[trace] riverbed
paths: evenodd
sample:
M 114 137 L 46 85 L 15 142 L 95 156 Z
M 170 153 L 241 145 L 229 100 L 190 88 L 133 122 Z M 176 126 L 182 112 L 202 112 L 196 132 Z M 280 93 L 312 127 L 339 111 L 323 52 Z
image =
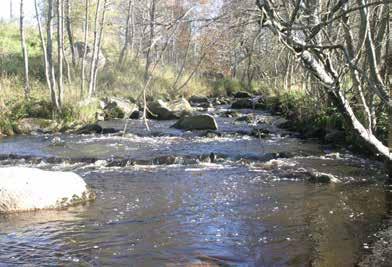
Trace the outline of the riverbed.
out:
M 344 149 L 321 144 L 316 140 L 301 140 L 297 135 L 278 128 L 274 123 L 280 119 L 262 111 L 243 110 L 242 114 L 252 114 L 255 123 L 269 128 L 270 134 L 264 138 L 251 137 L 252 124 L 227 117 L 227 107 L 207 110 L 215 116 L 219 126 L 219 134 L 208 132 L 184 132 L 170 127 L 175 121 L 149 121 L 151 131 L 147 131 L 141 120 L 103 122 L 101 126 L 124 130 L 126 122 L 126 134 L 99 135 L 43 134 L 0 139 L 0 166 L 26 166 L 52 170 L 77 172 L 97 192 L 97 201 L 60 211 L 45 211 L 0 216 L 0 265 L 31 264 L 37 266 L 69 265 L 120 266 L 212 266 L 353 266 L 371 251 L 375 233 L 387 227 L 392 213 L 392 189 L 384 184 L 385 175 L 381 163 L 356 156 Z M 322 184 L 309 182 L 307 175 L 311 170 L 331 174 L 341 182 Z

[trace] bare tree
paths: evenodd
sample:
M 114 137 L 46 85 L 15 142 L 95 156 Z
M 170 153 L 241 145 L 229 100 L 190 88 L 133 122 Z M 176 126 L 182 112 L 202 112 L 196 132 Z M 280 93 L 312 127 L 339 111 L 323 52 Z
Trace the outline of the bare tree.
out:
M 99 61 L 100 54 L 103 36 L 103 32 L 104 28 L 106 11 L 108 7 L 108 0 L 104 0 L 101 17 L 100 18 L 99 24 L 98 24 L 100 9 L 100 0 L 98 0 L 97 5 L 94 24 L 94 37 L 93 54 L 91 59 L 90 70 L 89 93 L 90 98 L 96 91 L 96 82 L 98 73 Z
M 84 93 L 85 79 L 85 63 L 87 54 L 88 46 L 88 41 L 87 43 L 88 38 L 89 26 L 88 28 L 89 22 L 89 0 L 85 0 L 85 6 L 84 31 L 84 44 L 83 53 L 81 61 L 81 83 L 80 94 L 82 98 Z
M 48 62 L 47 51 L 45 43 L 46 43 L 43 32 L 42 27 L 41 21 L 39 13 L 39 9 L 38 7 L 37 0 L 34 0 L 34 4 L 35 8 L 36 18 L 39 31 L 40 41 L 41 39 L 41 45 L 43 53 L 44 60 L 45 76 L 48 88 L 51 93 L 52 97 L 53 95 L 53 89 L 51 86 L 50 75 L 50 71 Z
M 72 28 L 71 15 L 71 4 L 72 0 L 65 0 L 65 20 L 67 33 L 68 37 L 69 45 L 71 51 L 72 63 L 73 67 L 77 66 L 76 65 L 76 60 L 74 44 L 74 40 Z
M 124 44 L 121 50 L 119 58 L 119 64 L 122 65 L 127 56 L 130 44 L 134 45 L 133 44 L 133 33 L 134 35 L 133 26 L 133 22 L 131 26 L 131 21 L 133 20 L 133 16 L 134 0 L 129 0 L 128 2 L 127 15 L 125 25 Z
M 152 61 L 151 55 L 154 44 L 155 32 L 155 27 L 156 7 L 156 1 L 158 0 L 152 0 L 150 1 L 149 14 L 149 37 L 147 46 L 145 67 L 144 78 L 144 79 L 146 83 L 149 79 L 150 74 L 149 74 Z
M 47 15 L 47 44 L 46 48 L 47 54 L 47 65 L 48 69 L 49 77 L 51 92 L 52 103 L 57 111 L 58 112 L 62 111 L 61 110 L 61 104 L 58 97 L 59 97 L 57 91 L 56 93 L 57 87 L 56 78 L 54 69 L 53 58 L 53 19 L 54 15 L 53 4 L 53 0 L 48 0 Z
M 354 3 L 347 1 L 333 1 L 326 4 L 321 0 L 298 1 L 287 6 L 289 11 L 277 7 L 275 2 L 267 0 L 258 0 L 257 4 L 262 13 L 261 20 L 262 26 L 271 30 L 292 53 L 298 57 L 304 66 L 320 83 L 328 96 L 357 134 L 371 147 L 391 163 L 392 155 L 389 148 L 373 131 L 372 123 L 373 119 L 369 102 L 364 91 L 374 93 L 388 110 L 392 110 L 392 105 L 388 89 L 380 74 L 380 54 L 383 49 L 383 44 L 375 45 L 375 40 L 380 39 L 370 28 L 371 23 L 370 8 L 375 5 L 381 5 L 383 9 L 389 10 L 389 0 L 378 2 L 373 1 L 359 0 Z M 337 38 L 327 29 L 332 27 L 339 28 L 343 27 L 345 32 L 344 41 Z M 349 26 L 349 18 L 356 18 L 359 23 L 360 30 L 354 32 L 353 28 Z M 345 80 L 347 73 L 354 79 L 353 87 L 347 87 Z M 386 12 L 374 13 L 372 18 L 382 22 L 381 16 Z M 389 40 L 386 36 L 382 25 L 378 34 Z M 360 114 L 365 114 L 365 119 L 360 119 Z M 362 66 L 359 62 L 362 62 L 368 62 Z M 392 176 L 392 168 L 389 172 Z
M 20 36 L 21 46 L 24 64 L 24 89 L 25 97 L 29 99 L 30 94 L 29 73 L 29 67 L 28 52 L 26 44 L 25 36 L 24 23 L 24 1 L 20 0 Z
M 64 36 L 63 25 L 64 19 L 63 21 L 64 16 L 63 7 L 63 0 L 58 0 L 57 3 L 57 44 L 58 48 L 57 52 L 58 60 L 58 73 L 57 77 L 58 81 L 57 80 L 58 86 L 58 99 L 60 107 L 62 106 L 64 90 L 63 74 L 64 44 Z

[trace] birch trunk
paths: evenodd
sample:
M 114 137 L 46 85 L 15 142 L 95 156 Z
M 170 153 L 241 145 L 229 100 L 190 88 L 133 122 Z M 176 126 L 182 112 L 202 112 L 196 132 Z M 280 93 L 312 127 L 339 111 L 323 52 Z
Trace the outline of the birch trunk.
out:
M 35 10 L 36 14 L 36 18 L 38 27 L 41 44 L 41 46 L 43 53 L 44 60 L 45 76 L 47 85 L 52 96 L 52 89 L 50 79 L 50 74 L 47 54 L 47 50 L 45 44 L 46 42 L 43 34 L 41 20 L 40 21 L 39 11 L 38 7 L 37 0 L 34 0 Z
M 29 98 L 30 94 L 29 73 L 29 67 L 28 52 L 25 39 L 24 22 L 24 1 L 20 0 L 20 36 L 21 46 L 24 64 L 24 90 L 25 98 Z
M 46 48 L 47 54 L 47 61 L 48 73 L 51 91 L 51 95 L 52 103 L 58 113 L 61 111 L 61 107 L 59 102 L 58 100 L 58 96 L 56 90 L 57 90 L 55 74 L 53 63 L 53 8 L 53 0 L 48 0 L 48 6 L 47 13 L 48 11 L 47 24 L 47 44 Z
M 77 66 L 76 65 L 76 59 L 74 45 L 74 41 L 72 29 L 71 16 L 71 1 L 73 0 L 66 0 L 65 5 L 66 5 L 65 10 L 65 17 L 66 27 L 68 38 L 70 48 L 71 52 L 72 62 L 73 67 Z
M 119 61 L 119 63 L 121 66 L 126 59 L 128 52 L 130 41 L 130 35 L 129 37 L 131 22 L 131 18 L 133 6 L 133 0 L 129 0 L 127 12 L 126 25 L 125 29 L 124 44 L 120 54 Z
M 58 70 L 58 100 L 60 107 L 62 106 L 63 102 L 64 89 L 63 74 L 63 53 L 64 41 L 63 20 L 63 0 L 58 0 L 57 5 L 57 42 Z
M 89 7 L 89 0 L 85 0 L 85 12 L 84 31 L 84 47 L 83 54 L 81 62 L 81 80 L 80 97 L 82 98 L 84 94 L 85 80 L 85 63 L 87 54 L 87 50 L 88 46 L 87 40 L 89 28 L 88 26 L 89 22 L 89 11 L 88 13 Z
M 94 73 L 95 65 L 97 58 L 98 50 L 97 52 L 98 40 L 98 23 L 101 0 L 98 0 L 95 14 L 94 23 L 94 33 L 93 50 L 90 63 L 89 88 L 88 95 L 89 99 L 92 96 L 94 88 L 93 89 L 94 83 Z

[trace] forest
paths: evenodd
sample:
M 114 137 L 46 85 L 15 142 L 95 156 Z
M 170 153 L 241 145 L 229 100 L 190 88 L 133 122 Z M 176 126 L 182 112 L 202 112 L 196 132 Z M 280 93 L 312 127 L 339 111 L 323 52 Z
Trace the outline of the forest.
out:
M 0 16 L 0 264 L 66 265 L 70 264 L 135 266 L 391 266 L 392 154 L 392 49 L 390 0 L 2 0 Z M 28 256 L 18 253 L 29 245 L 35 252 Z M 51 210 L 54 214 L 43 211 L 30 217 L 23 211 Z M 67 222 L 76 232 L 63 230 Z M 9 233 L 24 231 L 19 238 Z M 5 248 L 16 242 L 11 252 Z M 38 231 L 41 237 L 30 239 Z M 51 241 L 60 245 L 50 248 Z

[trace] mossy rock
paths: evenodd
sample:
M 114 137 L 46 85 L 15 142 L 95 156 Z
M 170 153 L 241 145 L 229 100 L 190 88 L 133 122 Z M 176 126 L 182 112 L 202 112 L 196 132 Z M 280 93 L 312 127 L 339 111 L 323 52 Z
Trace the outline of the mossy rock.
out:
M 160 100 L 149 103 L 148 105 L 149 115 L 148 113 L 149 118 L 153 119 L 162 120 L 171 120 L 180 118 L 187 115 L 192 115 L 193 109 L 188 101 L 183 98 L 175 101 L 167 102 Z
M 19 134 L 30 134 L 34 132 L 39 132 L 48 133 L 57 131 L 59 126 L 58 125 L 56 121 L 46 119 L 36 118 L 25 118 L 20 120 L 19 120 L 14 128 L 14 131 Z
M 218 126 L 214 118 L 210 115 L 204 114 L 206 115 L 200 115 L 185 117 L 182 118 L 175 124 L 172 127 L 179 129 L 188 130 L 217 130 Z

